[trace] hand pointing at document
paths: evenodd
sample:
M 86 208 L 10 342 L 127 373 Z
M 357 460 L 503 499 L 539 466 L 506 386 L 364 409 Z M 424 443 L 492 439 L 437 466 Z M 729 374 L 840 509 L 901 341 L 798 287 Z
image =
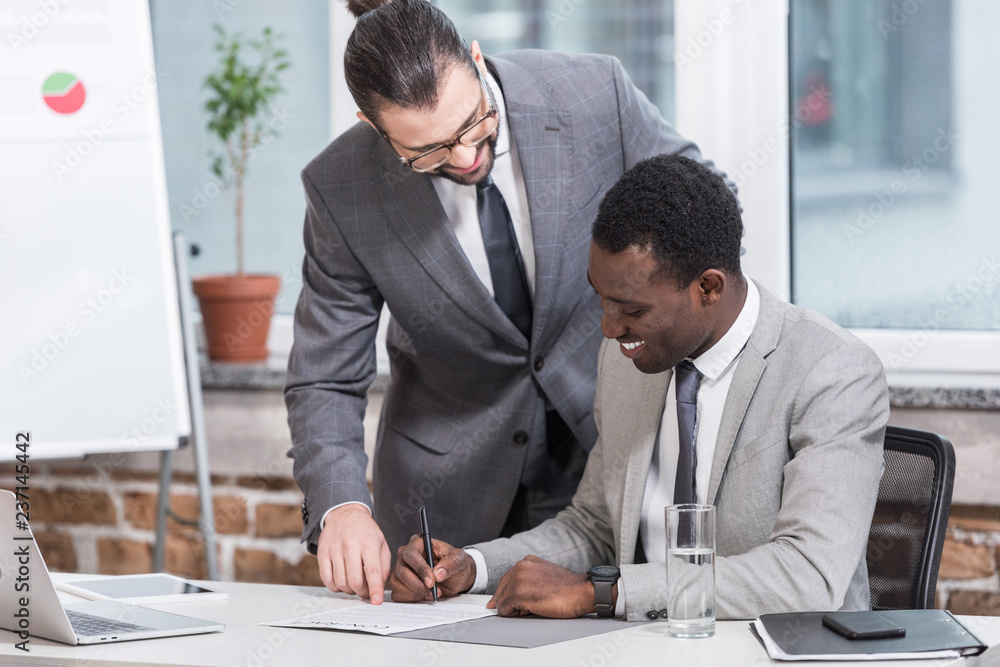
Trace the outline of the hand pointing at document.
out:
M 321 579 L 326 587 L 332 591 L 358 595 L 363 598 L 370 599 L 372 604 L 382 604 L 385 584 L 391 565 L 391 553 L 383 535 L 366 506 L 354 503 L 337 508 L 328 514 L 319 538 L 317 554 Z

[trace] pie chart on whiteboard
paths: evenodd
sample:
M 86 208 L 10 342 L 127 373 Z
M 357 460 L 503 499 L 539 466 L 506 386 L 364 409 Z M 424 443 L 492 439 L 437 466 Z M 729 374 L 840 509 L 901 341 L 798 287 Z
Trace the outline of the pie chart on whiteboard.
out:
M 42 92 L 45 104 L 54 111 L 61 114 L 71 114 L 80 110 L 84 104 L 86 97 L 86 92 L 82 83 L 75 75 L 63 72 L 51 74 L 45 81 Z

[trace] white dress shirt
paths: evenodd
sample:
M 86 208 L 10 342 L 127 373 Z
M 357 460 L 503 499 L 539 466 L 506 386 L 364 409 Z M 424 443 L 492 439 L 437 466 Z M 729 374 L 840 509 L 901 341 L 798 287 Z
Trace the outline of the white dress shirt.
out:
M 535 259 L 526 190 L 516 148 L 510 140 L 509 127 L 502 93 L 491 73 L 487 72 L 485 79 L 493 94 L 499 112 L 495 162 L 491 174 L 507 205 L 523 260 L 530 297 L 533 302 L 534 292 Z M 457 184 L 440 176 L 432 176 L 431 181 L 461 247 L 476 274 L 491 294 L 495 296 L 487 257 L 478 215 L 476 187 Z M 364 504 L 357 501 L 350 501 L 336 505 L 324 512 L 319 525 L 321 531 L 330 512 L 348 504 Z
M 507 205 L 523 260 L 530 298 L 534 298 L 535 259 L 526 190 L 516 148 L 510 140 L 509 126 L 502 94 L 497 83 L 491 74 L 487 73 L 485 79 L 493 94 L 499 112 L 495 162 L 491 174 Z M 490 293 L 494 294 L 490 271 L 478 216 L 476 186 L 461 185 L 440 176 L 433 176 L 431 180 L 460 245 L 478 277 Z
M 696 446 L 695 491 L 697 504 L 706 504 L 712 465 L 724 408 L 734 374 L 743 350 L 757 322 L 760 300 L 759 291 L 751 279 L 744 277 L 748 287 L 744 304 L 735 322 L 718 342 L 698 357 L 690 360 L 703 376 L 699 385 L 697 398 L 695 436 Z M 647 563 L 666 563 L 665 507 L 673 504 L 674 487 L 679 451 L 679 442 L 676 400 L 676 372 L 668 388 L 658 436 L 653 451 L 645 489 L 640 526 L 640 531 Z M 616 615 L 625 616 L 625 591 L 620 581 Z
M 715 345 L 691 361 L 703 377 L 699 385 L 696 412 L 696 457 L 695 482 L 697 502 L 704 504 L 707 499 L 707 491 L 722 414 L 734 373 L 743 350 L 756 324 L 759 312 L 760 294 L 753 281 L 745 277 L 748 286 L 746 298 L 741 311 L 731 327 Z M 672 504 L 679 445 L 676 405 L 676 373 L 669 386 L 646 483 L 640 529 L 646 558 L 649 563 L 666 563 L 665 507 Z M 477 567 L 476 579 L 470 593 L 484 593 L 488 582 L 485 559 L 478 550 L 468 549 Z M 626 590 L 619 579 L 615 616 L 624 617 L 626 606 Z

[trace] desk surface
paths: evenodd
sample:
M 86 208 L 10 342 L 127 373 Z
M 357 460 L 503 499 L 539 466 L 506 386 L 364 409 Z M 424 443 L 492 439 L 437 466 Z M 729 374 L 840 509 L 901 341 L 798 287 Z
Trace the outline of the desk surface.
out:
M 277 667 L 319 664 L 343 664 L 437 666 L 462 665 L 520 667 L 559 665 L 590 667 L 659 663 L 668 655 L 672 664 L 687 667 L 760 667 L 774 663 L 749 631 L 747 621 L 719 621 L 715 638 L 682 640 L 664 636 L 662 623 L 632 626 L 622 621 L 622 631 L 531 649 L 500 647 L 385 637 L 356 633 L 279 628 L 257 625 L 261 621 L 277 620 L 358 603 L 356 598 L 332 594 L 321 588 L 213 582 L 214 587 L 230 591 L 229 600 L 161 604 L 160 609 L 225 622 L 227 630 L 212 634 L 87 646 L 70 646 L 32 637 L 28 656 L 13 647 L 16 634 L 0 629 L 0 664 L 13 664 L 10 656 L 17 656 L 16 664 L 83 665 L 90 667 L 133 665 L 155 665 Z M 1000 667 L 1000 618 L 960 617 L 990 648 L 984 655 L 966 659 L 881 663 L 899 667 Z M 872 666 L 871 662 L 809 663 L 818 666 Z M 485 604 L 488 596 L 466 596 L 463 601 L 480 600 Z M 65 580 L 77 577 L 56 574 Z

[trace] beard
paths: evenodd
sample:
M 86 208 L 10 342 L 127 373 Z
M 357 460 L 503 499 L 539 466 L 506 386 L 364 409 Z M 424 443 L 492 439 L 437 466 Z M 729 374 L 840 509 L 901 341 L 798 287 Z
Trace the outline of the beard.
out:
M 438 168 L 433 174 L 451 181 L 457 184 L 469 186 L 477 184 L 488 176 L 492 169 L 496 155 L 497 136 L 495 135 L 486 139 L 480 147 L 483 156 L 482 163 L 475 171 L 467 173 L 457 173 L 450 171 L 444 166 Z

